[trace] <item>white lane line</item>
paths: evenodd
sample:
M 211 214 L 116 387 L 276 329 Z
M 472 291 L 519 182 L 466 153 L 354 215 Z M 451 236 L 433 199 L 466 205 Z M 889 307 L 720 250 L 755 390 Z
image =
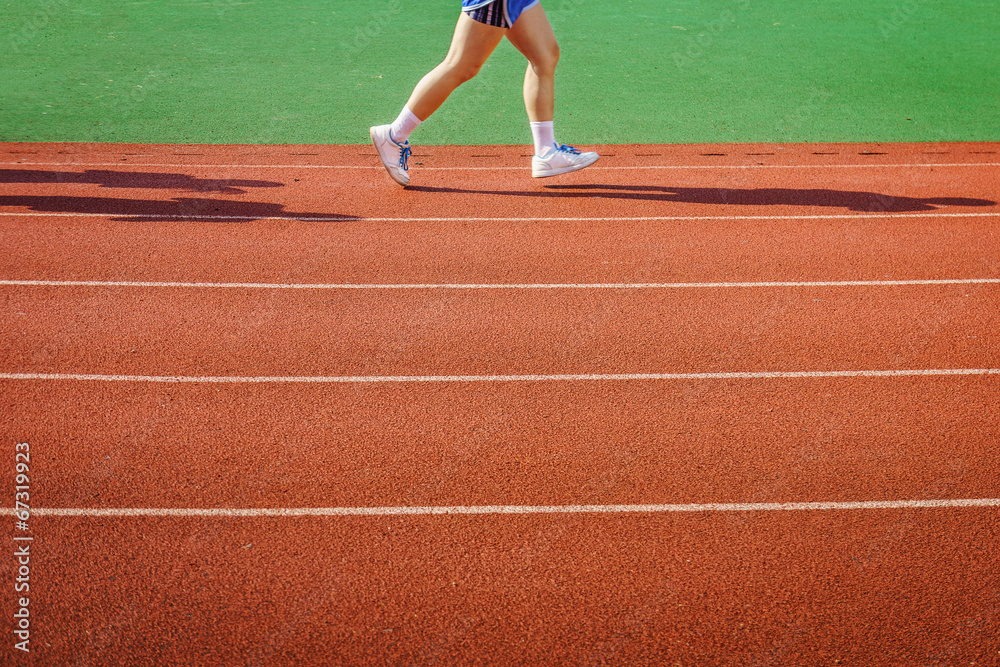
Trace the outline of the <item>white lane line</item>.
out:
M 0 280 L 0 286 L 51 287 L 140 288 L 192 288 L 290 290 L 573 290 L 596 289 L 619 290 L 642 289 L 780 288 L 799 287 L 811 288 L 970 285 L 1000 284 L 1000 278 L 975 278 L 970 279 L 879 280 L 863 281 L 824 281 L 661 283 L 500 283 L 496 284 L 454 283 L 405 283 L 401 284 L 359 283 L 306 284 L 284 283 L 224 283 L 202 282 L 169 282 L 57 280 Z
M 0 373 L 0 381 L 80 381 L 103 382 L 233 384 L 352 384 L 435 383 L 557 382 L 650 381 L 697 380 L 791 379 L 808 378 L 859 378 L 962 376 L 983 376 L 1000 375 L 1000 369 L 916 369 L 912 370 L 805 371 L 690 373 L 628 374 L 503 375 L 405 376 L 167 376 L 31 373 Z
M 765 215 L 663 216 L 527 217 L 419 217 L 415 218 L 395 217 L 332 216 L 314 217 L 287 215 L 231 216 L 207 215 L 152 214 L 120 212 L 91 213 L 69 212 L 20 212 L 8 211 L 0 212 L 0 216 L 13 217 L 127 218 L 144 220 L 233 221 L 291 220 L 303 222 L 374 222 L 378 223 L 477 222 L 582 222 L 605 221 L 638 222 L 760 221 L 793 220 L 907 219 L 916 218 L 975 218 L 1000 216 L 1000 210 L 992 212 L 978 213 L 892 213 Z
M 643 514 L 666 513 L 743 512 L 869 510 L 984 508 L 1000 507 L 1000 498 L 925 500 L 831 502 L 749 503 L 663 504 L 631 505 L 580 505 L 532 506 L 508 505 L 486 506 L 438 506 L 299 508 L 95 508 L 32 508 L 31 515 L 46 517 L 129 518 L 163 518 L 186 517 L 209 518 L 264 518 L 436 515 L 525 515 L 548 514 Z M 5 513 L 15 513 L 11 507 Z
M 679 170 L 762 169 L 903 168 L 997 167 L 1000 163 L 894 163 L 890 164 L 827 164 L 713 165 L 647 165 L 595 166 L 589 167 L 588 171 Z M 211 169 L 340 169 L 347 170 L 364 169 L 381 171 L 385 168 L 379 164 L 353 165 L 254 164 L 209 164 L 187 163 L 148 163 L 123 161 L 117 162 L 83 163 L 79 162 L 32 162 L 0 163 L 0 166 L 39 166 L 110 167 L 202 168 Z M 506 170 L 527 171 L 527 166 L 467 166 L 425 167 L 421 166 L 418 171 L 489 171 Z M 411 160 L 429 156 L 416 156 L 411 156 Z
M 206 221 L 240 221 L 289 220 L 303 222 L 354 222 L 363 221 L 368 222 L 407 221 L 402 218 L 368 218 L 349 216 L 336 216 L 312 217 L 271 215 L 253 216 L 227 216 L 194 214 L 190 215 L 159 214 L 149 215 L 141 213 L 99 213 L 53 212 L 42 213 L 36 212 L 16 212 L 6 211 L 0 213 L 4 217 L 79 218 L 117 218 L 140 219 L 144 221 L 161 220 Z M 422 218 L 408 221 L 444 221 L 442 219 Z M 506 220 L 499 217 L 497 220 Z

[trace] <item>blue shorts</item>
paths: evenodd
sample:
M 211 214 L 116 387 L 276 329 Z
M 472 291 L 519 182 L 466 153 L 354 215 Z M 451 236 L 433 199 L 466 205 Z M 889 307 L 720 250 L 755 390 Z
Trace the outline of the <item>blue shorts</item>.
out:
M 522 13 L 540 2 L 540 0 L 463 0 L 462 7 L 465 13 L 478 22 L 502 28 L 510 28 Z

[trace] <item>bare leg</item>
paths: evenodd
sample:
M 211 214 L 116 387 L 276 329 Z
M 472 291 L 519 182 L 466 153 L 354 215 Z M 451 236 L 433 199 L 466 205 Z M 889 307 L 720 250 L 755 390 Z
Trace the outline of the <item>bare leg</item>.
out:
M 457 87 L 475 76 L 504 36 L 505 29 L 478 23 L 462 12 L 459 18 L 450 49 L 444 61 L 422 79 L 415 88 L 407 104 L 410 110 L 422 121 L 434 113 Z
M 553 121 L 554 117 L 555 95 L 555 71 L 559 58 L 559 47 L 548 19 L 541 5 L 539 4 L 521 14 L 507 34 L 509 40 L 529 61 L 524 83 L 524 98 L 527 114 L 531 122 Z

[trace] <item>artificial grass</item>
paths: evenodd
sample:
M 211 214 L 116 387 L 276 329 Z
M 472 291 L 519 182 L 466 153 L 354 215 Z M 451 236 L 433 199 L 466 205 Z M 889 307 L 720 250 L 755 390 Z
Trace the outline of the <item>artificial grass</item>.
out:
M 1000 24 L 992 2 L 930 3 L 915 0 L 831 0 L 822 3 L 734 0 L 715 4 L 693 0 L 549 0 L 543 2 L 563 49 L 558 78 L 557 137 L 572 144 L 633 143 L 1000 140 L 1000 69 L 993 41 Z M 367 127 L 393 120 L 417 81 L 445 55 L 458 12 L 459 2 L 408 3 L 401 0 L 335 0 L 247 2 L 232 0 L 114 2 L 107 0 L 44 0 L 31 3 L 3 2 L 0 105 L 0 140 L 172 143 L 368 143 Z M 412 138 L 416 144 L 530 144 L 520 90 L 525 60 L 505 41 L 477 78 L 463 86 Z

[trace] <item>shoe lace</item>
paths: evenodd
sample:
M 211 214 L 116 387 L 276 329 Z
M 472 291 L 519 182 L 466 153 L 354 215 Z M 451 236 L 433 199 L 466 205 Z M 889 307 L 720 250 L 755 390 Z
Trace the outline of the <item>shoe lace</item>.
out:
M 404 171 L 408 170 L 408 159 L 411 154 L 411 148 L 409 144 L 405 144 L 400 149 L 400 154 L 399 165 Z
M 567 153 L 575 155 L 580 155 L 581 151 L 572 146 L 562 144 L 557 149 L 558 151 Z

